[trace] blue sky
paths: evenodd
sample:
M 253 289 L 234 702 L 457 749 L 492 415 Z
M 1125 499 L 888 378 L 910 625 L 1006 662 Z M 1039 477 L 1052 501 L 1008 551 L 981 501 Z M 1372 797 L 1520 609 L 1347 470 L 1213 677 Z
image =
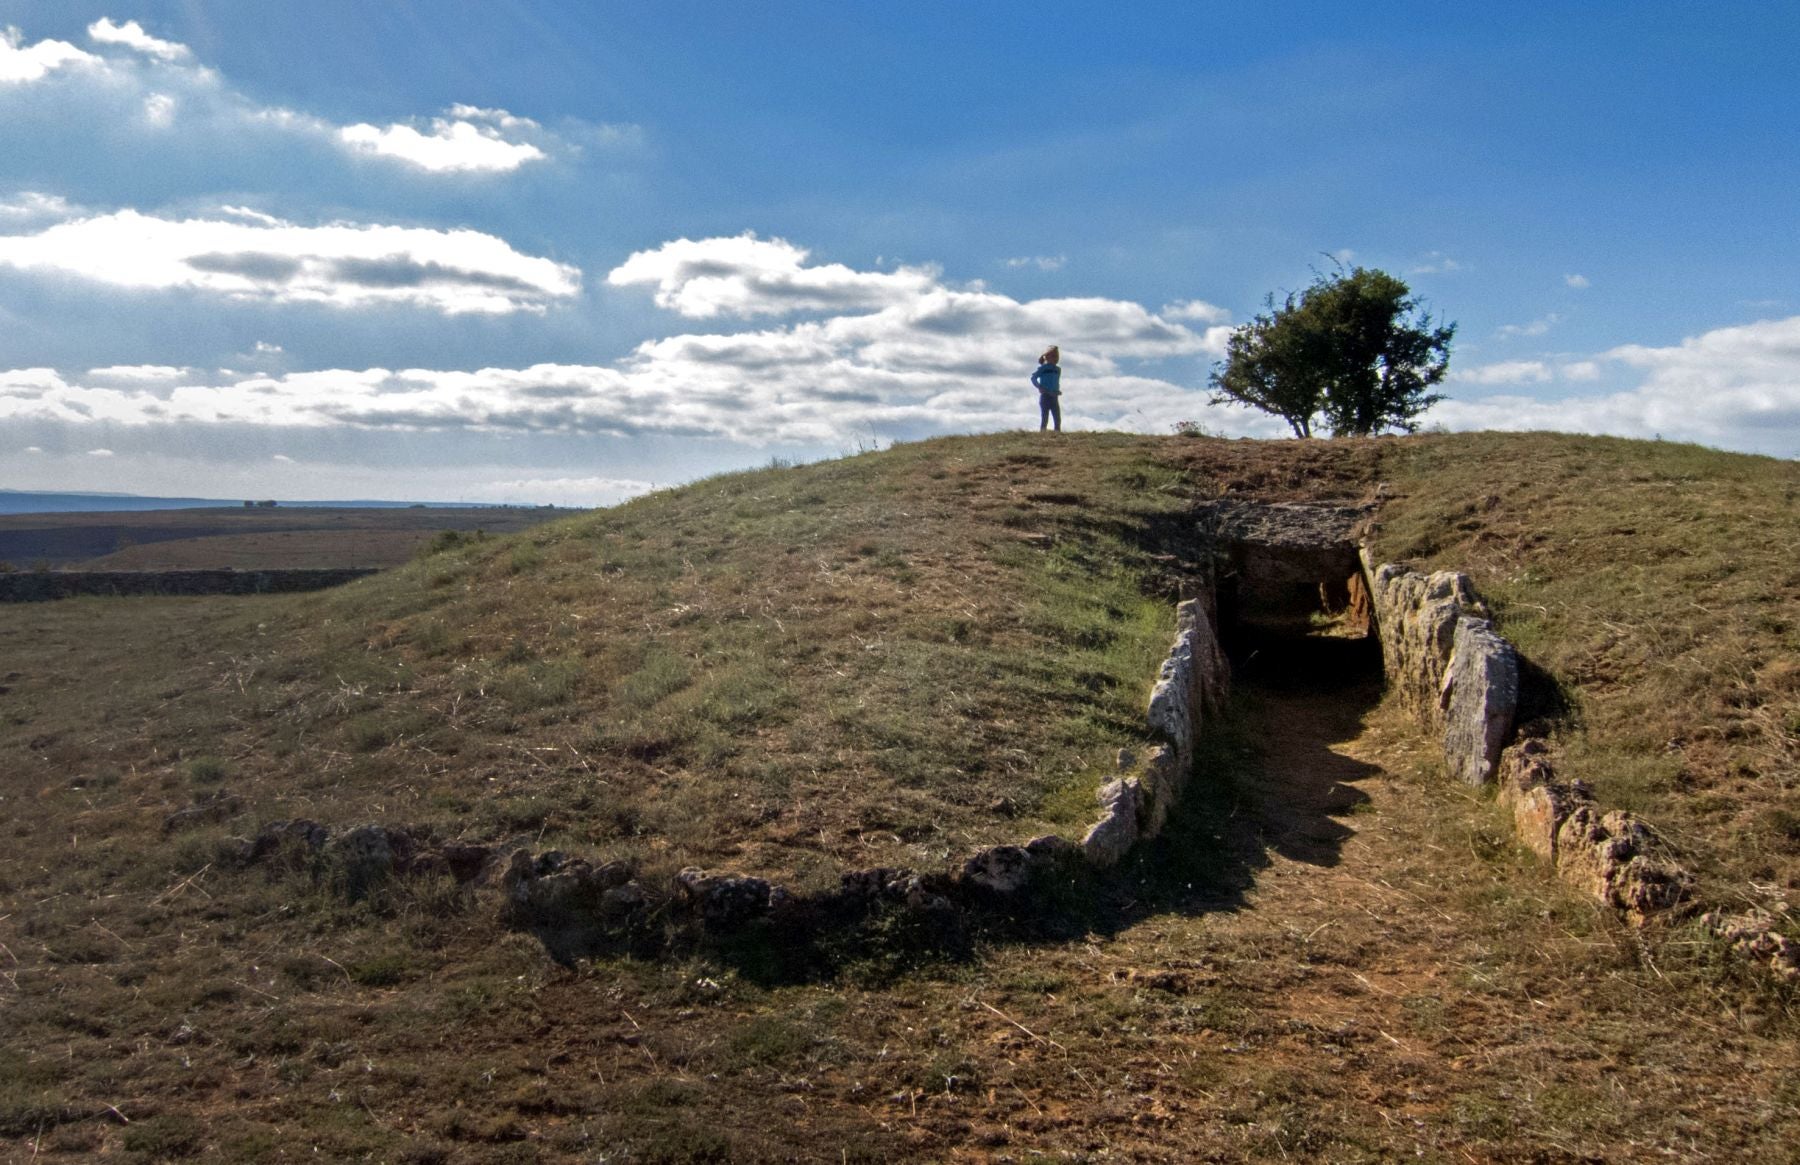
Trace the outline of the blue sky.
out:
M 1800 87 L 1793 64 L 1800 12 L 1792 3 L 1585 5 L 1210 4 L 394 2 L 0 0 L 0 488 L 601 503 L 719 469 L 1035 422 L 1031 359 L 1051 341 L 1062 344 L 1070 425 L 1161 432 L 1188 418 L 1229 434 L 1282 436 L 1278 420 L 1206 405 L 1205 380 L 1230 327 L 1338 258 L 1395 272 L 1459 328 L 1448 400 L 1425 419 L 1448 428 L 1535 427 L 1681 439 L 1786 457 L 1800 453 Z

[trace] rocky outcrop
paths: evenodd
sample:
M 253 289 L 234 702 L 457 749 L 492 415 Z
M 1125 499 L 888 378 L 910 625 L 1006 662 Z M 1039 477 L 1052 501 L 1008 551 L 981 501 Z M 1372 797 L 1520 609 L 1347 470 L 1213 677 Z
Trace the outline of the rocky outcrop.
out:
M 1383 667 L 1389 683 L 1406 705 L 1437 729 L 1443 726 L 1443 710 L 1440 701 L 1444 677 L 1453 652 L 1457 624 L 1464 616 L 1485 617 L 1487 613 L 1466 575 L 1442 570 L 1427 576 L 1396 564 L 1372 565 L 1364 551 L 1363 560 L 1369 584 L 1371 606 L 1383 654 Z
M 1693 877 L 1670 857 L 1660 836 L 1645 822 L 1625 810 L 1604 811 L 1591 803 L 1577 804 L 1558 830 L 1556 868 L 1568 880 L 1587 889 L 1593 896 L 1639 924 L 1683 901 L 1692 889 Z

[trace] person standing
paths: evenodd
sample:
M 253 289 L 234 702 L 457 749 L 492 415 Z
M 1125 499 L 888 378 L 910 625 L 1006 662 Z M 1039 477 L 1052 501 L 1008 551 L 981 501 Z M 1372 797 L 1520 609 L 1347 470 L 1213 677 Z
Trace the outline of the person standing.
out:
M 1039 390 L 1040 416 L 1040 431 L 1046 430 L 1054 419 L 1056 433 L 1061 431 L 1060 389 L 1060 355 L 1058 346 L 1052 345 L 1040 356 L 1038 368 L 1031 376 L 1031 383 Z

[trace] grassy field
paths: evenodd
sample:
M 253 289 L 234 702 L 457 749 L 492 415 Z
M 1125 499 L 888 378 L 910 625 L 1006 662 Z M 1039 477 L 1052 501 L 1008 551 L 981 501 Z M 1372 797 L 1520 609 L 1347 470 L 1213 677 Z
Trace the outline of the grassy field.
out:
M 1049 921 L 977 923 L 966 948 L 939 952 L 876 935 L 809 974 L 777 973 L 722 948 L 554 964 L 534 939 L 499 926 L 496 903 L 440 877 L 400 881 L 353 901 L 303 870 L 222 864 L 223 842 L 283 817 L 428 826 L 440 835 L 632 861 L 650 879 L 696 863 L 821 887 L 852 866 L 940 866 L 976 845 L 1080 828 L 1116 749 L 1144 744 L 1141 713 L 1192 549 L 1184 512 L 1207 499 L 1385 501 L 1380 554 L 1469 569 L 1521 646 L 1566 688 L 1574 713 L 1553 727 L 1570 772 L 1671 829 L 1715 900 L 1796 905 L 1795 466 L 1680 447 L 1531 435 L 1302 443 L 1030 433 L 935 441 L 818 465 L 726 476 L 504 538 L 442 533 L 404 567 L 329 593 L 276 597 L 67 601 L 0 609 L 0 1135 L 12 1156 L 386 1161 L 1437 1160 L 1785 1160 L 1800 1133 L 1800 1028 L 1791 994 L 1737 970 L 1684 928 L 1642 936 L 1601 915 L 1519 851 L 1489 800 L 1446 784 L 1432 749 L 1368 681 L 1247 687 L 1205 742 L 1218 782 L 1196 789 L 1166 835 Z M 216 805 L 215 820 L 164 826 L 174 811 Z
M 218 568 L 261 569 L 400 565 L 443 530 L 512 534 L 558 516 L 549 509 L 324 507 L 253 508 L 235 507 L 142 511 L 0 514 L 0 561 L 14 569 L 65 568 L 127 570 Z

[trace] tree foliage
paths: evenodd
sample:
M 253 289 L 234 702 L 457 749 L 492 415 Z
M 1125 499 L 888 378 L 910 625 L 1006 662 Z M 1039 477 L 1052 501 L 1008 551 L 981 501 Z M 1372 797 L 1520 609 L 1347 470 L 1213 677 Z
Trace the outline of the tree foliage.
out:
M 1383 271 L 1358 267 L 1320 276 L 1300 294 L 1289 293 L 1279 307 L 1270 295 L 1265 311 L 1231 333 L 1225 361 L 1212 373 L 1213 403 L 1239 402 L 1285 418 L 1299 437 L 1309 437 L 1319 416 L 1335 435 L 1371 435 L 1392 427 L 1409 433 L 1417 429 L 1416 416 L 1444 397 L 1427 391 L 1445 378 L 1455 325 L 1432 319 L 1403 281 Z

